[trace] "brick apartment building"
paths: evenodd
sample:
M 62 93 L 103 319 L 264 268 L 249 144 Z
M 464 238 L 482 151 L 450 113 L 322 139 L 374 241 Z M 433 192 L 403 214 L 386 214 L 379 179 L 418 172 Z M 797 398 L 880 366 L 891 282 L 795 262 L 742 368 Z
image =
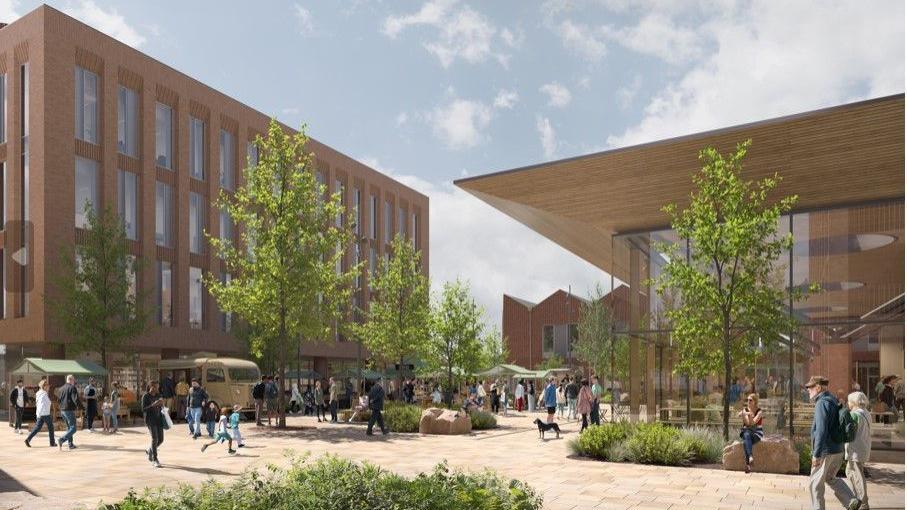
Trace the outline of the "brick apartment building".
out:
M 587 299 L 563 290 L 558 290 L 537 303 L 504 294 L 502 313 L 502 335 L 506 342 L 509 350 L 508 362 L 528 368 L 533 368 L 555 355 L 562 359 L 571 367 L 579 364 L 572 350 L 572 344 L 578 337 L 578 325 L 583 307 L 589 303 Z M 628 287 L 624 285 L 619 285 L 615 290 L 606 294 L 601 300 L 603 306 L 614 307 L 615 316 L 627 307 Z
M 52 8 L 43 5 L 0 30 L 0 91 L 3 95 L 0 140 L 2 215 L 0 242 L 4 290 L 0 295 L 0 379 L 25 356 L 73 357 L 44 303 L 59 246 L 79 242 L 85 222 L 81 209 L 87 200 L 97 208 L 111 207 L 124 217 L 131 252 L 145 261 L 136 283 L 152 297 L 155 312 L 150 329 L 133 344 L 144 364 L 199 351 L 236 355 L 242 347 L 232 334 L 230 321 L 201 286 L 200 275 L 206 271 L 229 277 L 206 243 L 202 232 L 238 239 L 237 226 L 211 204 L 221 189 L 232 191 L 243 184 L 242 168 L 247 158 L 257 159 L 254 137 L 266 133 L 269 117 Z M 422 253 L 423 270 L 428 274 L 429 198 L 313 139 L 310 147 L 317 161 L 318 177 L 331 193 L 340 191 L 349 214 L 354 214 L 359 241 L 350 249 L 346 265 L 363 260 L 373 267 L 396 232 L 408 237 Z M 301 366 L 328 374 L 356 365 L 357 356 L 367 356 L 356 343 L 338 337 L 331 343 L 306 347 Z M 367 268 L 359 282 L 355 303 L 367 307 Z M 28 261 L 22 266 L 22 247 L 27 248 Z

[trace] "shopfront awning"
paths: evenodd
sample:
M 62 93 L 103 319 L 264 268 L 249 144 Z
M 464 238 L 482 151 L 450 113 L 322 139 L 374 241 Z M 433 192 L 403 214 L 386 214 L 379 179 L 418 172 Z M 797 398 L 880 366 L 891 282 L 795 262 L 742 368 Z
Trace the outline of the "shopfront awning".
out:
M 108 372 L 105 368 L 89 360 L 68 360 L 33 358 L 27 358 L 10 374 L 21 375 L 29 374 L 52 375 L 61 375 L 88 376 L 93 375 L 102 376 L 106 376 Z

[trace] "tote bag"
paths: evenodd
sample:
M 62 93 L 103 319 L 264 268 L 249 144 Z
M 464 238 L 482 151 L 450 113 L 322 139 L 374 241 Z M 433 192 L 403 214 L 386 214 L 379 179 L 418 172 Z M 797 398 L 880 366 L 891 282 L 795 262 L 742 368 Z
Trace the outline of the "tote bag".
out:
M 162 407 L 161 411 L 162 415 L 162 425 L 163 429 L 168 430 L 173 426 L 173 424 L 168 407 Z

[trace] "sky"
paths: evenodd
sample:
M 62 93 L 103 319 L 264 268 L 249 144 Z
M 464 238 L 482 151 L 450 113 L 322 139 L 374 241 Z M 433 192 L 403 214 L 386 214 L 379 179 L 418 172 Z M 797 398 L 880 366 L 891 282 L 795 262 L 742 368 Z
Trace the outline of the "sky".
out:
M 406 1 L 258 2 L 198 1 L 111 2 L 98 0 L 65 0 L 46 3 L 259 110 L 295 127 L 306 124 L 309 135 L 430 196 L 430 272 L 435 288 L 455 278 L 468 280 L 489 324 L 500 324 L 503 293 L 537 302 L 560 288 L 585 296 L 598 284 L 608 285 L 608 275 L 452 185 L 455 179 L 866 99 L 905 92 L 904 0 L 864 2 L 847 1 L 707 0 L 574 0 L 470 2 L 453 0 Z M 0 21 L 9 22 L 37 7 L 39 2 L 0 0 Z

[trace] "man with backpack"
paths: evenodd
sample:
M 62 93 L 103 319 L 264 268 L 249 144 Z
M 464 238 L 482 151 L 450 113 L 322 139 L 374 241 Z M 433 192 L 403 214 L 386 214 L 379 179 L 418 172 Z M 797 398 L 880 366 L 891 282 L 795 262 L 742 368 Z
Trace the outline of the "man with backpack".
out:
M 812 445 L 812 464 L 809 486 L 813 510 L 825 510 L 824 492 L 826 482 L 834 491 L 836 496 L 848 510 L 857 510 L 861 504 L 844 480 L 835 477 L 844 460 L 844 443 L 852 439 L 856 431 L 855 424 L 848 410 L 842 408 L 835 397 L 827 389 L 828 379 L 821 376 L 812 376 L 806 384 L 810 400 L 815 403 L 814 420 L 811 431 Z

